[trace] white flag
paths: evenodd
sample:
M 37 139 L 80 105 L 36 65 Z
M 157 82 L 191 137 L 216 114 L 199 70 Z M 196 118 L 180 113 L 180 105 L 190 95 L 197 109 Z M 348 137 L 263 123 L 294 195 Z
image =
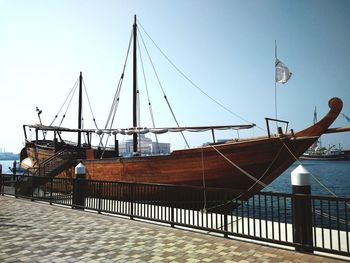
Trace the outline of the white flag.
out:
M 276 68 L 275 79 L 276 82 L 279 83 L 285 84 L 290 78 L 292 75 L 292 74 L 286 65 L 284 65 L 281 61 L 276 58 L 276 62 L 275 67 Z

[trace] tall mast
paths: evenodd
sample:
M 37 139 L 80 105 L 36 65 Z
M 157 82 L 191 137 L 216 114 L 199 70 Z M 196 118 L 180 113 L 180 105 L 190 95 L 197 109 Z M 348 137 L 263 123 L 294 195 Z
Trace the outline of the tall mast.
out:
M 133 128 L 137 127 L 137 78 L 137 55 L 136 51 L 137 43 L 137 30 L 136 15 L 134 15 L 133 34 Z M 135 132 L 133 135 L 133 152 L 135 153 L 137 152 L 138 144 L 137 134 Z
M 82 72 L 80 72 L 79 81 L 79 103 L 78 108 L 78 130 L 79 128 L 78 135 L 78 147 L 82 146 L 81 145 L 81 133 L 80 129 L 82 128 L 81 120 L 82 122 Z

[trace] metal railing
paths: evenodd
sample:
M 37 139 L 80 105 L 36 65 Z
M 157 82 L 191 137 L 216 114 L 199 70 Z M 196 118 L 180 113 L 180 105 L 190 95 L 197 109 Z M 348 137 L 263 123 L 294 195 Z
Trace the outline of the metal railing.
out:
M 85 154 L 81 151 L 74 151 L 70 149 L 64 149 L 57 152 L 53 155 L 48 158 L 41 163 L 40 163 L 38 167 L 27 169 L 29 170 L 27 171 L 36 176 L 54 177 L 55 176 L 66 169 L 75 165 L 76 164 L 76 160 L 82 158 Z M 28 173 L 25 174 L 28 175 Z
M 260 192 L 248 200 L 235 200 L 240 192 L 224 189 L 139 183 L 100 181 L 96 181 L 81 179 L 71 179 L 6 175 L 1 175 L 1 193 L 21 197 L 69 206 L 73 208 L 94 210 L 100 213 L 109 213 L 170 224 L 172 226 L 178 226 L 220 233 L 227 237 L 238 237 L 295 247 L 304 251 L 318 251 L 346 256 L 350 256 L 349 241 L 350 198 L 341 198 L 267 192 Z M 311 245 L 297 241 L 296 233 L 298 229 L 294 204 L 299 202 L 306 202 L 311 205 L 312 239 Z

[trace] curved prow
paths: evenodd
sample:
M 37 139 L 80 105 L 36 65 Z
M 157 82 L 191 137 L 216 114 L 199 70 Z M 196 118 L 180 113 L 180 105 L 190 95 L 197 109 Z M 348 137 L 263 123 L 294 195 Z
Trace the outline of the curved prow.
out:
M 335 120 L 337 118 L 341 111 L 343 106 L 343 101 L 339 98 L 335 97 L 331 99 L 330 99 L 328 103 L 330 110 L 320 121 L 316 123 L 312 126 L 301 131 L 296 133 L 295 134 L 296 137 L 311 136 L 318 136 L 322 135 Z

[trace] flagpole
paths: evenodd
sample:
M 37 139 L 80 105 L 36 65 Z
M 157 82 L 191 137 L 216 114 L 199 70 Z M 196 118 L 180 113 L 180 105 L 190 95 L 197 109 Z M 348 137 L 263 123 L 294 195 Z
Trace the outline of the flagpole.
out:
M 275 68 L 274 66 L 275 70 L 275 78 L 274 82 L 275 92 L 275 119 L 278 119 L 277 110 L 277 89 L 276 74 L 276 69 L 277 53 L 277 42 L 275 39 Z M 276 129 L 278 125 L 277 126 L 277 121 L 276 124 Z
M 278 118 L 277 95 L 277 83 L 286 84 L 292 75 L 292 73 L 287 66 L 282 63 L 277 57 L 277 42 L 275 39 L 275 111 L 276 127 L 278 130 L 278 124 L 277 120 Z

